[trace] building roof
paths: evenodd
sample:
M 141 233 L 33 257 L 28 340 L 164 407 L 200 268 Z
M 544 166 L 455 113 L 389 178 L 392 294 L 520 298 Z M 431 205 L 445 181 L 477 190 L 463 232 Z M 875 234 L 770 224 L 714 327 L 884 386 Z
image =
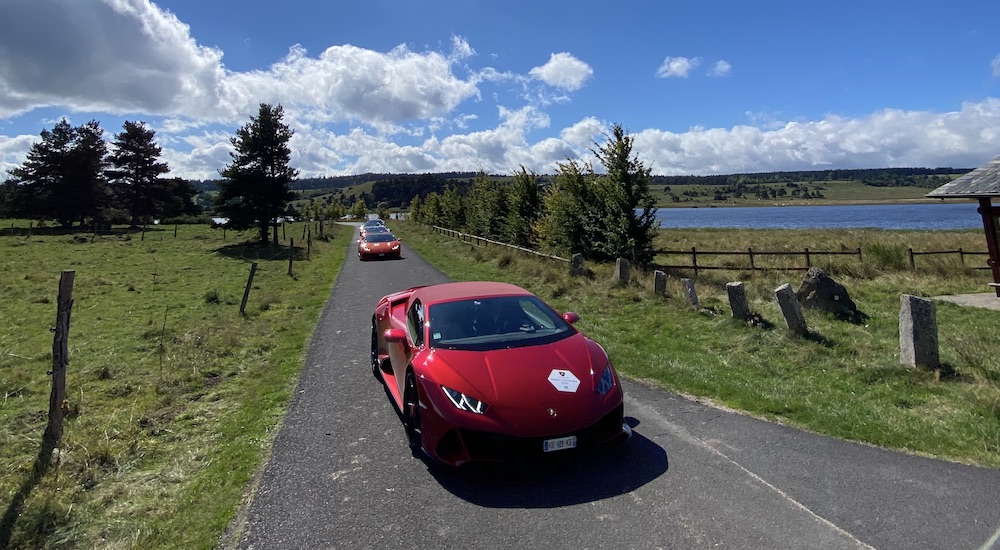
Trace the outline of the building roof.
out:
M 1000 197 L 1000 157 L 997 157 L 976 169 L 938 188 L 925 196 L 931 198 L 969 198 Z

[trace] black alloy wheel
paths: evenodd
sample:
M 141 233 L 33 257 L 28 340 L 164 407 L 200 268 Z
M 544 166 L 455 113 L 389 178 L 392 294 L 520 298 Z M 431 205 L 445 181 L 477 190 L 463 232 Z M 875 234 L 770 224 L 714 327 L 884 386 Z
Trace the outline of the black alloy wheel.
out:
M 411 451 L 415 456 L 419 456 L 422 451 L 422 436 L 420 422 L 420 413 L 419 392 L 413 372 L 409 371 L 405 378 L 402 413 L 404 426 Z
M 372 322 L 371 335 L 371 342 L 370 359 L 373 375 L 377 380 L 382 381 L 381 371 L 378 351 L 379 351 L 378 345 L 377 324 L 373 316 Z

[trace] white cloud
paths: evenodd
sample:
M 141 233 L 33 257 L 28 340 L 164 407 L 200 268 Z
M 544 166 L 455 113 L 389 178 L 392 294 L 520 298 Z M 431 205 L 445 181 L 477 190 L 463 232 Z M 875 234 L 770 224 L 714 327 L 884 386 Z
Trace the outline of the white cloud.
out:
M 714 63 L 711 69 L 708 73 L 709 76 L 722 77 L 727 76 L 731 73 L 732 69 L 731 64 L 724 60 L 719 60 Z
M 992 73 L 994 77 L 1000 77 L 1000 53 L 991 62 L 992 69 Z
M 528 73 L 533 77 L 549 85 L 569 91 L 579 90 L 594 73 L 593 69 L 586 63 L 568 53 L 552 53 L 549 60 L 545 65 L 532 68 Z
M 691 174 L 702 175 L 794 170 L 820 170 L 828 167 L 845 168 L 900 167 L 976 167 L 1000 153 L 1000 99 L 991 98 L 982 102 L 964 104 L 960 111 L 940 114 L 923 111 L 907 111 L 887 109 L 862 118 L 827 117 L 818 121 L 788 123 L 781 128 L 766 130 L 750 126 L 738 126 L 731 129 L 695 129 L 682 134 L 653 129 L 645 130 L 635 134 L 634 152 L 658 174 Z
M 190 36 L 189 28 L 173 15 L 159 9 L 147 0 L 112 0 L 81 2 L 68 2 L 56 0 L 4 0 L 0 22 L 0 117 L 7 117 L 42 106 L 63 105 L 78 111 L 97 111 L 119 114 L 140 112 L 162 114 L 190 111 L 208 112 L 220 110 L 216 90 L 224 77 L 219 50 L 198 46 Z M 59 32 L 42 32 L 38 29 L 55 29 Z
M 701 57 L 690 58 L 684 57 L 673 57 L 667 56 L 656 72 L 656 76 L 660 78 L 678 77 L 683 78 L 687 78 L 692 70 L 701 64 Z

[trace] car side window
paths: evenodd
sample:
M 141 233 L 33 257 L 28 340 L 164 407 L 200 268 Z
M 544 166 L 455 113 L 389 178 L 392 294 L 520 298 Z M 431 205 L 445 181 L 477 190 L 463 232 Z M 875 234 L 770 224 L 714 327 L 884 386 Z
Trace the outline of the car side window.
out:
M 424 346 L 424 324 L 425 322 L 424 307 L 420 299 L 413 301 L 407 314 L 407 328 L 410 340 L 418 347 Z

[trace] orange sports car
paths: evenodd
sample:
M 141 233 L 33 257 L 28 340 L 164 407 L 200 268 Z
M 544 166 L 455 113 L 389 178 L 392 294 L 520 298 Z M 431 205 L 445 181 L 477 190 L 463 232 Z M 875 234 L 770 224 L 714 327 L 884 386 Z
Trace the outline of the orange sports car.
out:
M 400 239 L 390 233 L 368 233 L 362 238 L 358 240 L 358 256 L 360 260 L 389 258 L 396 259 L 401 259 L 401 246 Z

